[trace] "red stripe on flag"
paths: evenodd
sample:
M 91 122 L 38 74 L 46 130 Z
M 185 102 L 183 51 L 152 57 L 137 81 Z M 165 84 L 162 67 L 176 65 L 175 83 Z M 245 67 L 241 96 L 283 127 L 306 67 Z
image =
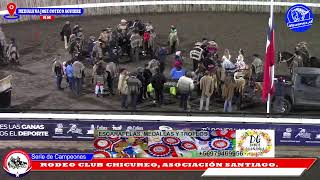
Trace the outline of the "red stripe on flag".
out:
M 275 64 L 275 56 L 274 37 L 274 32 L 272 28 L 271 30 L 269 40 L 270 42 L 267 48 L 266 53 L 264 67 L 264 76 L 263 83 L 262 96 L 262 100 L 265 102 L 267 100 L 268 96 L 268 94 L 272 95 L 273 93 L 273 85 L 272 87 L 273 75 L 274 73 L 271 67 Z

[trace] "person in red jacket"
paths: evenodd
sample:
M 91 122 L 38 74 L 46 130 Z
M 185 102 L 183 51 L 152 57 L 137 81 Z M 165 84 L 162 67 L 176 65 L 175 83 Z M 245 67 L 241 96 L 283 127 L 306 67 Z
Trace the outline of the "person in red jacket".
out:
M 142 52 L 145 57 L 149 49 L 149 45 L 148 45 L 150 38 L 150 31 L 145 31 L 143 35 L 143 52 Z

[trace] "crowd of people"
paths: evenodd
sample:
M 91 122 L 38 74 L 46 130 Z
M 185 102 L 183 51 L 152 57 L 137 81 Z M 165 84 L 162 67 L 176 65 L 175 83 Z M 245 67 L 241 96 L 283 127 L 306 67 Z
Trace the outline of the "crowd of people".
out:
M 127 22 L 124 18 L 116 28 L 108 27 L 102 31 L 98 38 L 91 36 L 86 40 L 82 29 L 77 23 L 72 29 L 69 20 L 65 23 L 60 34 L 65 46 L 71 56 L 71 60 L 62 63 L 59 56 L 53 64 L 53 71 L 57 77 L 56 81 L 58 89 L 62 89 L 61 84 L 64 75 L 71 91 L 78 96 L 81 94 L 82 83 L 85 76 L 86 62 L 81 59 L 82 56 L 87 56 L 88 64 L 93 66 L 91 75 L 94 92 L 97 97 L 107 95 L 115 95 L 115 91 L 114 83 L 118 82 L 117 90 L 121 100 L 120 104 L 122 109 L 126 109 L 130 106 L 135 110 L 138 103 L 142 103 L 145 99 L 152 98 L 160 107 L 164 102 L 164 94 L 166 83 L 170 82 L 174 82 L 174 86 L 170 88 L 169 94 L 180 97 L 180 107 L 186 110 L 190 109 L 190 97 L 195 91 L 200 98 L 200 111 L 205 110 L 210 111 L 210 99 L 215 96 L 221 96 L 225 99 L 224 108 L 224 112 L 231 112 L 235 93 L 242 94 L 246 85 L 252 88 L 251 82 L 261 79 L 262 69 L 262 61 L 259 55 L 254 55 L 254 60 L 250 65 L 245 63 L 245 59 L 244 50 L 240 49 L 237 57 L 233 59 L 228 49 L 225 49 L 222 58 L 218 57 L 219 48 L 217 42 L 203 38 L 202 41 L 195 43 L 195 47 L 191 50 L 188 58 L 184 57 L 179 49 L 179 41 L 177 28 L 171 25 L 168 37 L 168 47 L 161 46 L 157 46 L 156 39 L 157 35 L 151 22 L 144 24 L 139 20 Z M 125 56 L 135 62 L 140 61 L 140 56 L 149 56 L 151 60 L 142 67 L 138 67 L 134 71 L 119 67 L 119 58 Z M 174 54 L 174 58 L 171 71 L 168 77 L 164 74 L 168 54 Z M 193 69 L 187 69 L 187 59 L 191 59 L 193 63 Z

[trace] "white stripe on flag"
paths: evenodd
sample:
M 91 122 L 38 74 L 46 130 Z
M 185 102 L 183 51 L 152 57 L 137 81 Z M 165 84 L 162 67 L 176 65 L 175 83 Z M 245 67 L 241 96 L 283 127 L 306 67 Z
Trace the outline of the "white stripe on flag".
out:
M 214 177 L 212 176 L 227 176 L 231 177 L 240 176 L 258 176 L 281 177 L 287 176 L 294 177 L 298 177 L 302 175 L 302 173 L 307 169 L 303 168 L 209 168 L 201 175 L 205 177 L 208 176 Z

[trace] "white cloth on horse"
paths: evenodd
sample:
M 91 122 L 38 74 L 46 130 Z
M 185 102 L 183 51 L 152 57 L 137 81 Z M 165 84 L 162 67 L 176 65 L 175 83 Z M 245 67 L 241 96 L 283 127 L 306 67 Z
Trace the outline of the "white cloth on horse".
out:
M 222 66 L 226 73 L 227 72 L 235 72 L 236 68 L 234 64 L 228 59 L 225 59 L 222 64 Z
M 199 46 L 197 46 L 193 48 L 194 49 L 190 51 L 190 58 L 193 60 L 201 61 L 201 60 L 203 57 L 203 52 L 204 50 Z
M 111 78 L 115 78 L 117 76 L 118 72 L 118 70 L 116 64 L 113 62 L 111 62 L 107 64 L 106 67 L 106 71 L 109 72 L 110 72 L 110 74 Z

